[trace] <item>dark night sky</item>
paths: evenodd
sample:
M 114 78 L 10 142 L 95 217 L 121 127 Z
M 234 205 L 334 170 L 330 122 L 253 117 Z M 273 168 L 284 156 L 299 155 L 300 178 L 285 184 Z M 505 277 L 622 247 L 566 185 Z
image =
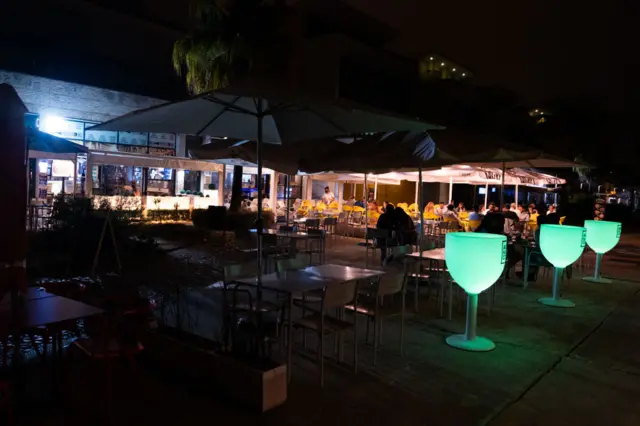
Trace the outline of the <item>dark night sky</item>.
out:
M 617 0 L 604 1 L 548 0 L 522 1 L 488 0 L 481 1 L 373 0 L 345 0 L 349 4 L 394 27 L 400 32 L 400 37 L 393 45 L 393 50 L 414 57 L 432 51 L 442 54 L 473 70 L 480 83 L 501 84 L 524 94 L 533 101 L 560 96 L 599 96 L 605 99 L 607 109 L 614 111 L 632 110 L 631 99 L 637 98 L 637 71 L 639 62 L 634 40 L 640 39 L 634 26 L 639 15 L 637 2 Z

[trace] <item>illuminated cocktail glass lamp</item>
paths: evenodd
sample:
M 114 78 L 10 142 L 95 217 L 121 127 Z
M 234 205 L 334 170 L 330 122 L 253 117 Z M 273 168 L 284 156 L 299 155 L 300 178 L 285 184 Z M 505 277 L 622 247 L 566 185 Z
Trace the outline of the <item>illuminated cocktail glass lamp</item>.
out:
M 448 336 L 446 343 L 451 346 L 463 350 L 480 352 L 493 350 L 496 346 L 490 339 L 476 336 L 477 318 L 478 294 L 485 290 L 495 283 L 503 273 L 506 261 L 507 241 L 505 235 L 498 235 L 482 233 L 447 233 L 445 243 L 445 257 L 446 265 L 453 280 L 467 292 L 467 304 L 466 327 L 464 334 Z
M 602 258 L 604 254 L 612 249 L 618 244 L 621 234 L 622 224 L 617 222 L 586 220 L 584 224 L 587 233 L 586 237 L 586 241 L 589 246 L 596 254 L 595 272 L 593 277 L 584 277 L 582 280 L 595 283 L 612 283 L 612 280 L 600 277 L 600 267 Z
M 586 244 L 586 230 L 582 227 L 558 225 L 545 224 L 541 226 L 540 235 L 540 248 L 544 256 L 554 267 L 553 292 L 552 297 L 539 299 L 539 302 L 547 306 L 568 308 L 576 306 L 573 302 L 559 297 L 559 282 L 565 268 L 573 263 L 579 258 L 583 251 Z

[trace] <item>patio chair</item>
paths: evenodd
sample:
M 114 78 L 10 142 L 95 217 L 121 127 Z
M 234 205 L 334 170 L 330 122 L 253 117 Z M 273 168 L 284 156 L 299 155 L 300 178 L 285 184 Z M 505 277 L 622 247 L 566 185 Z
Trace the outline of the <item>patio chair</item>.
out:
M 337 227 L 338 219 L 334 217 L 335 218 L 325 218 L 323 222 L 323 227 L 327 235 L 330 235 L 332 240 L 335 236 Z
M 320 219 L 308 219 L 305 223 L 305 230 L 314 229 L 320 229 Z
M 310 308 L 311 313 L 293 322 L 294 327 L 310 330 L 316 333 L 318 341 L 318 361 L 320 365 L 320 386 L 324 386 L 324 337 L 332 334 L 338 336 L 345 331 L 352 330 L 354 334 L 353 342 L 354 362 L 354 372 L 357 372 L 358 360 L 357 318 L 353 315 L 353 323 L 344 319 L 344 306 L 351 303 L 356 303 L 357 296 L 356 294 L 357 282 L 352 281 L 347 283 L 330 285 L 326 287 L 323 293 L 320 310 L 315 312 Z M 327 313 L 335 308 L 339 311 L 337 316 L 332 316 Z M 341 345 L 343 339 L 338 339 Z M 341 347 L 338 353 L 342 354 Z
M 308 265 L 301 256 L 298 256 L 286 259 L 280 259 L 277 264 L 277 273 L 281 274 L 286 271 L 297 270 L 303 269 Z M 316 291 L 307 292 L 303 295 L 299 293 L 292 293 L 293 303 L 298 306 L 302 306 L 302 302 L 309 303 L 317 303 L 321 301 L 323 290 Z
M 314 255 L 318 255 L 320 264 L 324 263 L 325 254 L 325 250 L 326 232 L 320 229 L 312 229 L 307 230 L 309 237 L 306 241 L 305 248 L 301 252 L 309 255 L 309 264 L 313 264 L 313 259 Z
M 364 294 L 360 293 L 358 298 L 357 303 L 346 306 L 347 309 L 356 313 L 367 317 L 367 325 L 365 337 L 365 341 L 368 342 L 370 323 L 374 322 L 374 349 L 373 364 L 377 364 L 377 356 L 379 345 L 382 339 L 383 323 L 383 319 L 400 314 L 401 319 L 400 340 L 399 345 L 400 353 L 403 354 L 404 322 L 406 308 L 405 298 L 406 294 L 405 288 L 407 277 L 405 267 L 404 271 L 395 271 L 388 273 L 381 277 L 373 287 L 369 294 Z M 400 295 L 401 303 L 399 307 L 390 301 L 385 302 L 384 298 L 390 296 L 393 300 L 395 295 Z

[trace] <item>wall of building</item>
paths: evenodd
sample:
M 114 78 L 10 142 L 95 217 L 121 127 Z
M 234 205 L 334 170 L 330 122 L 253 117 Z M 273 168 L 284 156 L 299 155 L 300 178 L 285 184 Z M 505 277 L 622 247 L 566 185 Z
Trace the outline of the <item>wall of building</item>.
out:
M 65 118 L 101 122 L 106 121 L 135 110 L 160 104 L 166 101 L 144 96 L 110 90 L 79 84 L 66 82 L 14 72 L 0 70 L 0 84 L 7 83 L 14 87 L 30 112 L 38 113 L 42 115 L 55 115 Z

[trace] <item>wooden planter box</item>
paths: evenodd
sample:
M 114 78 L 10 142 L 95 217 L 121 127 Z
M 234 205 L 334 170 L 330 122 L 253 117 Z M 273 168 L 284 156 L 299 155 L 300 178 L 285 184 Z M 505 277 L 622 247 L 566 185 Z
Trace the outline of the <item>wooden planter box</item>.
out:
M 173 369 L 182 376 L 200 381 L 206 381 L 213 384 L 221 393 L 241 403 L 264 412 L 283 404 L 287 397 L 287 381 L 286 366 L 268 360 L 250 361 L 235 358 L 229 355 L 216 353 L 213 343 L 193 335 L 179 339 L 159 330 L 150 332 L 144 342 L 146 357 L 155 364 Z

